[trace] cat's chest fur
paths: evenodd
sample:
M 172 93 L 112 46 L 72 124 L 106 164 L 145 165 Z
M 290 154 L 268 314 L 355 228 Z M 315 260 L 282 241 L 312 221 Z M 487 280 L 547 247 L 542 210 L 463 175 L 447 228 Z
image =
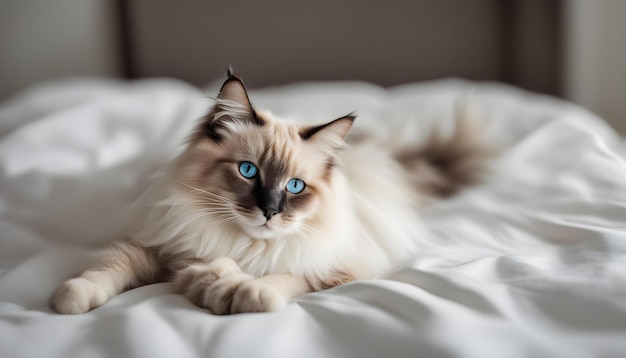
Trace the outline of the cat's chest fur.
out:
M 285 273 L 308 276 L 322 276 L 334 271 L 356 272 L 356 276 L 367 277 L 382 274 L 391 262 L 406 257 L 415 251 L 415 237 L 422 235 L 422 225 L 414 210 L 414 195 L 406 185 L 401 169 L 385 152 L 367 144 L 344 150 L 337 159 L 331 182 L 331 195 L 325 198 L 324 207 L 307 225 L 313 229 L 269 239 L 253 239 L 231 224 L 215 222 L 210 215 L 198 214 L 199 209 L 188 200 L 183 191 L 158 189 L 157 193 L 166 193 L 159 207 L 153 211 L 152 220 L 134 238 L 145 245 L 158 246 L 167 253 L 192 253 L 195 257 L 208 260 L 223 257 L 233 258 L 245 272 L 258 276 L 270 274 Z

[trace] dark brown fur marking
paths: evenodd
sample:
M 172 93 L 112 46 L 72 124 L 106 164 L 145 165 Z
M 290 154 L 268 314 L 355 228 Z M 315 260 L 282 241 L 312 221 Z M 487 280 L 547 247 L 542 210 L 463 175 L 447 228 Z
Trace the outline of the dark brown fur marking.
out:
M 494 150 L 485 146 L 480 135 L 480 128 L 477 123 L 471 122 L 466 118 L 458 118 L 457 127 L 452 135 L 446 138 L 437 132 L 433 133 L 426 144 L 417 149 L 409 148 L 398 151 L 395 155 L 395 159 L 407 170 L 408 178 L 419 192 L 438 198 L 444 198 L 455 194 L 465 187 L 480 182 L 485 172 L 487 160 L 495 154 Z

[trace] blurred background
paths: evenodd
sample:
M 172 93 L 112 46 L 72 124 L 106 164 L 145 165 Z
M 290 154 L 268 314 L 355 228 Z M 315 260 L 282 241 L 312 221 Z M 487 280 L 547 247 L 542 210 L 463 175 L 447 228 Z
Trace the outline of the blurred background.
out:
M 451 77 L 480 81 L 504 82 L 529 90 L 561 97 L 579 103 L 607 120 L 622 134 L 626 134 L 626 0 L 423 0 L 342 0 L 291 1 L 111 0 L 0 0 L 0 103 L 24 89 L 47 80 L 77 76 L 90 76 L 126 79 L 150 77 L 174 77 L 201 86 L 222 77 L 228 64 L 243 75 L 248 86 L 252 88 L 302 81 L 362 80 L 386 86 Z

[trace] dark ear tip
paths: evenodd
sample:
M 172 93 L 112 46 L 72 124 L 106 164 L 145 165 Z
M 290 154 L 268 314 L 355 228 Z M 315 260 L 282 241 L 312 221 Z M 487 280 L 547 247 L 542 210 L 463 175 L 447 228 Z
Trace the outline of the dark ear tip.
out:
M 241 76 L 236 75 L 231 65 L 229 65 L 226 72 L 227 76 L 227 78 L 226 82 L 228 82 L 230 80 L 237 80 L 241 82 L 242 81 L 240 77 Z
M 350 113 L 342 117 L 343 118 L 349 119 L 349 120 L 353 121 L 357 118 L 357 114 L 354 112 L 350 112 Z
M 225 80 L 220 90 L 220 94 L 222 91 L 226 86 L 229 82 L 234 81 L 238 82 L 243 86 L 245 87 L 243 80 L 238 75 L 234 74 L 232 67 L 232 66 L 229 65 L 227 70 L 227 74 L 228 78 Z

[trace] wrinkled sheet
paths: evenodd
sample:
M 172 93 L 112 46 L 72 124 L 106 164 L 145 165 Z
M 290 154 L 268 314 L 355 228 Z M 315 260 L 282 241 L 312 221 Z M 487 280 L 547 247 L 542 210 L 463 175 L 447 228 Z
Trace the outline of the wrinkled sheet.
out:
M 454 79 L 385 89 L 365 83 L 312 83 L 250 91 L 253 103 L 280 116 L 321 123 L 353 111 L 359 115 L 355 130 L 398 137 L 398 141 L 417 142 L 429 133 L 434 125 L 450 131 L 455 106 L 470 93 L 471 103 L 486 124 L 485 141 L 501 149 L 485 182 L 450 200 L 428 207 L 422 214 L 431 234 L 419 239 L 422 251 L 387 277 L 347 284 L 327 291 L 304 295 L 277 313 L 213 316 L 173 292 L 169 282 L 129 290 L 101 307 L 83 315 L 65 316 L 54 313 L 47 307 L 50 294 L 64 280 L 88 265 L 96 248 L 123 236 L 137 215 L 131 204 L 140 194 L 151 174 L 179 151 L 188 131 L 207 109 L 220 84 L 216 82 L 203 91 L 174 80 L 162 79 L 122 82 L 88 79 L 77 79 L 39 85 L 0 105 L 0 357 L 455 357 L 617 357 L 626 355 L 626 169 L 622 141 L 602 120 L 573 104 L 498 84 L 475 84 Z

